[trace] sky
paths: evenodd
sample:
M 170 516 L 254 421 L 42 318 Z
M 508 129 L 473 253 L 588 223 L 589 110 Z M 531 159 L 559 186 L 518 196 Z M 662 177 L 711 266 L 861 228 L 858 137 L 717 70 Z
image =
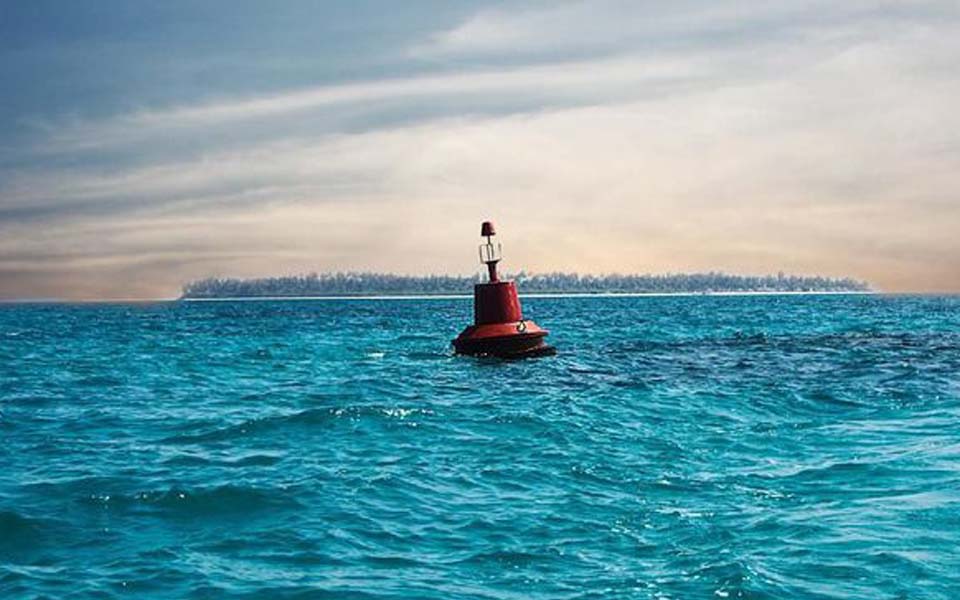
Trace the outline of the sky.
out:
M 209 276 L 249 277 L 352 270 L 415 274 L 476 272 L 480 221 L 496 220 L 507 271 L 605 273 L 728 272 L 743 274 L 791 273 L 855 277 L 889 292 L 960 292 L 960 4 L 954 0 L 807 0 L 716 2 L 617 0 L 574 2 L 369 1 L 107 0 L 84 2 L 0 0 L 0 299 L 175 298 L 186 281 Z

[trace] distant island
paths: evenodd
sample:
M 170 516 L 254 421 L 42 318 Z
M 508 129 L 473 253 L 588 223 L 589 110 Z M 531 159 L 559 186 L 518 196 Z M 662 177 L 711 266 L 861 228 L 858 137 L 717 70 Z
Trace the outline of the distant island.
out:
M 830 278 L 815 276 L 772 275 L 762 276 L 731 275 L 717 272 L 686 274 L 640 275 L 583 275 L 562 273 L 532 274 L 522 272 L 510 277 L 516 280 L 522 293 L 615 294 L 778 292 L 866 292 L 871 290 L 867 283 L 848 278 Z M 356 273 L 348 272 L 248 279 L 224 278 L 209 278 L 188 283 L 183 288 L 182 299 L 333 296 L 430 295 L 470 294 L 474 284 L 482 281 L 481 276 L 450 276 L 446 275 L 412 276 L 376 273 Z

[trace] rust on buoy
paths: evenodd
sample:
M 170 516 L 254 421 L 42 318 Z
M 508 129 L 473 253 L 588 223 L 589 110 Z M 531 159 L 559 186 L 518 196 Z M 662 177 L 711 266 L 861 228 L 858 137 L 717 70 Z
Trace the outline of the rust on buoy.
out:
M 493 243 L 492 239 L 496 234 L 494 224 L 489 221 L 482 223 L 481 236 L 486 238 L 486 243 L 479 246 L 480 262 L 487 265 L 489 282 L 475 284 L 474 290 L 474 324 L 466 328 L 453 342 L 457 354 L 518 358 L 555 354 L 556 350 L 544 342 L 548 332 L 523 316 L 516 286 L 513 281 L 501 281 L 497 269 L 502 253 L 501 245 Z

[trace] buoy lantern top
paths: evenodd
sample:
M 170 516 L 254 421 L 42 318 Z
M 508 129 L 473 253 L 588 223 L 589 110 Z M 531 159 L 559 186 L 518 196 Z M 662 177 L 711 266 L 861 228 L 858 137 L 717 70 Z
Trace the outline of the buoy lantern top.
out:
M 499 277 L 497 271 L 496 264 L 502 259 L 502 246 L 498 243 L 494 244 L 491 239 L 495 234 L 493 222 L 487 221 L 482 223 L 481 234 L 487 241 L 479 246 L 480 262 L 487 265 L 490 282 L 499 282 Z

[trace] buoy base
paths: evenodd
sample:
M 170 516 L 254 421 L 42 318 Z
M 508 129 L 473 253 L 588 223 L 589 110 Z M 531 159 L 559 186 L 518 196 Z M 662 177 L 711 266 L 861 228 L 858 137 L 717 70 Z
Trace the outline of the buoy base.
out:
M 546 344 L 544 338 L 549 334 L 530 320 L 516 322 L 473 325 L 466 328 L 453 342 L 456 353 L 477 356 L 490 356 L 510 359 L 554 355 L 557 349 Z

